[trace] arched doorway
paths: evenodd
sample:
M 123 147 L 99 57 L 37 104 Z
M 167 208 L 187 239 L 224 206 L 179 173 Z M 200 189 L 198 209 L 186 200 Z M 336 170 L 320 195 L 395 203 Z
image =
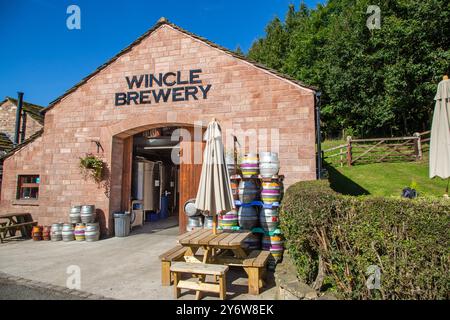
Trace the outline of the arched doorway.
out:
M 200 178 L 204 145 L 203 138 L 204 128 L 180 123 L 151 124 L 152 125 L 130 129 L 114 136 L 112 144 L 111 175 L 110 224 L 111 228 L 113 224 L 112 216 L 115 211 L 129 211 L 138 206 L 143 210 L 143 218 L 146 223 L 154 217 L 164 217 L 168 213 L 169 217 L 177 218 L 179 226 L 180 233 L 185 232 L 187 223 L 183 208 L 185 202 L 190 199 L 195 198 Z M 168 207 L 162 204 L 162 199 L 168 202 Z M 169 212 L 163 212 L 165 208 Z

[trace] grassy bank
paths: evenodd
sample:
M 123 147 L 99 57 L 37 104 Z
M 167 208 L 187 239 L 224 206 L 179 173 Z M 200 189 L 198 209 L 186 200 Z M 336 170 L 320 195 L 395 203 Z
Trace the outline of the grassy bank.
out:
M 411 162 L 409 163 L 387 163 L 360 165 L 349 167 L 336 168 L 328 167 L 329 179 L 334 190 L 344 194 L 355 195 L 361 195 L 368 194 L 380 196 L 399 196 L 404 188 L 415 184 L 416 188 L 420 195 L 443 197 L 448 181 L 437 178 L 432 180 L 428 178 L 429 167 L 427 162 Z

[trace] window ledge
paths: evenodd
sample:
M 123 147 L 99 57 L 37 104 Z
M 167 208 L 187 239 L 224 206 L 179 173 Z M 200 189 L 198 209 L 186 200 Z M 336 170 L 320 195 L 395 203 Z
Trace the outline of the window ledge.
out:
M 31 206 L 39 206 L 39 200 L 13 200 L 12 203 L 12 205 Z

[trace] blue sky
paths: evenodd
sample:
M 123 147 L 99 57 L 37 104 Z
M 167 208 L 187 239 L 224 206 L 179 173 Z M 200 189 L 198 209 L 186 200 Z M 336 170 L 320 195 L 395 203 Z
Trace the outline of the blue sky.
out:
M 160 17 L 164 16 L 174 23 L 185 29 L 230 49 L 235 49 L 238 45 L 246 52 L 254 40 L 264 35 L 264 28 L 268 22 L 276 16 L 284 18 L 289 4 L 294 3 L 297 8 L 301 0 L 196 0 L 186 1 L 176 0 L 168 1 L 144 0 L 140 1 L 48 0 L 23 0 L 5 1 L 1 0 L 0 5 L 0 37 L 2 45 L 0 52 L 0 100 L 7 96 L 16 96 L 17 91 L 25 92 L 24 100 L 45 106 L 132 42 L 155 24 Z M 81 8 L 81 30 L 70 30 L 66 27 L 67 7 L 73 3 Z M 305 0 L 307 6 L 314 7 L 325 0 Z

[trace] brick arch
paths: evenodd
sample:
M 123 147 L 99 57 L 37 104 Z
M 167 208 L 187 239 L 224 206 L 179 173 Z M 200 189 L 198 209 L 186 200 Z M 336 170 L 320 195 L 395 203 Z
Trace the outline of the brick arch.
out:
M 131 185 L 131 172 L 132 158 L 133 136 L 147 130 L 165 127 L 178 127 L 187 129 L 191 135 L 191 141 L 182 142 L 181 145 L 188 146 L 191 148 L 190 143 L 198 140 L 193 131 L 194 125 L 199 125 L 200 122 L 195 123 L 171 121 L 173 122 L 161 122 L 156 120 L 150 123 L 144 116 L 143 119 L 137 119 L 132 122 L 128 120 L 123 121 L 103 130 L 102 135 L 106 139 L 108 135 L 111 142 L 111 146 L 109 163 L 111 170 L 111 181 L 109 203 L 108 233 L 112 235 L 113 223 L 113 212 L 125 209 L 129 199 L 126 198 L 130 191 Z M 191 174 L 196 176 L 191 177 L 191 185 L 187 193 L 192 193 L 192 187 L 195 183 L 194 180 L 199 179 L 201 170 L 201 164 L 193 164 L 191 168 L 187 169 L 187 174 Z M 180 214 L 180 232 L 186 228 L 186 222 L 184 218 L 184 214 Z M 206 122 L 201 120 L 201 125 L 203 132 L 206 128 Z M 185 200 L 180 189 L 180 203 Z M 186 197 L 191 198 L 193 194 L 188 194 Z M 193 150 L 189 150 L 190 154 L 193 155 Z

